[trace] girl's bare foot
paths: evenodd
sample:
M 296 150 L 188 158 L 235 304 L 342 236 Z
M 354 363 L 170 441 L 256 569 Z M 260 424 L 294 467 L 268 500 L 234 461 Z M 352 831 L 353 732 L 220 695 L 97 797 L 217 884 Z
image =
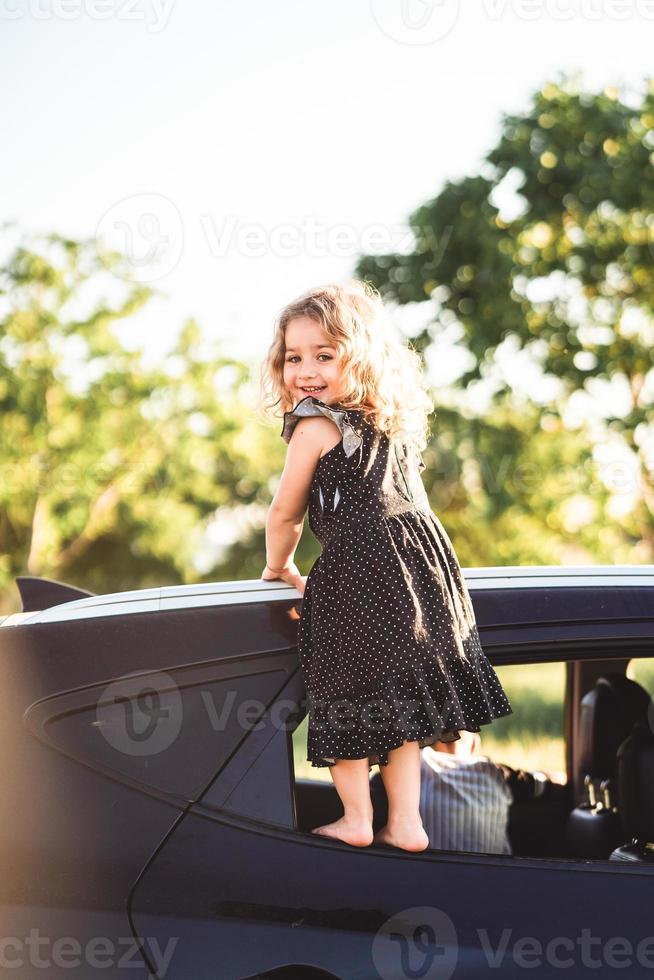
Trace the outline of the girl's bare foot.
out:
M 384 826 L 374 836 L 374 843 L 385 844 L 409 851 L 419 852 L 429 848 L 429 838 L 421 824 L 412 823 L 394 827 Z
M 348 819 L 344 816 L 335 822 L 315 828 L 310 832 L 314 834 L 338 839 L 352 845 L 361 847 L 368 846 L 373 842 L 373 836 L 372 821 L 363 819 Z

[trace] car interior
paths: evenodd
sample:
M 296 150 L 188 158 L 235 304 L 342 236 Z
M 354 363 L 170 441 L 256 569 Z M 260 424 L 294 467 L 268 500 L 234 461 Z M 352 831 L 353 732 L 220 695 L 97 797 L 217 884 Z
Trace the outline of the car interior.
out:
M 565 756 L 565 778 L 561 781 L 546 780 L 545 790 L 535 797 L 514 799 L 510 806 L 506 831 L 514 857 L 613 862 L 616 871 L 620 862 L 654 863 L 654 657 L 566 661 L 561 713 Z M 304 774 L 295 778 L 295 800 L 298 830 L 304 832 L 342 817 L 343 810 L 331 778 L 306 778 L 305 743 L 294 741 L 295 764 Z M 370 775 L 375 831 L 386 823 L 387 802 L 379 767 L 373 766 Z M 511 767 L 529 778 L 529 766 L 514 761 Z M 520 698 L 511 698 L 516 716 L 520 710 Z M 505 761 L 493 754 L 492 761 L 500 765 Z M 485 754 L 482 729 L 481 755 Z

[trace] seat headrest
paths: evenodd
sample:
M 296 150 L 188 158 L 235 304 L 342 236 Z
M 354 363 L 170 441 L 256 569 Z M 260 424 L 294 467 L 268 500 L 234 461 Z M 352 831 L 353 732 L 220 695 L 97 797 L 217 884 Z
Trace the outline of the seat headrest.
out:
M 648 723 L 640 722 L 633 727 L 632 732 L 619 747 L 617 754 L 618 764 L 618 788 L 620 799 L 620 812 L 624 830 L 628 839 L 637 838 L 643 841 L 654 841 L 654 733 Z
M 641 685 L 618 672 L 610 672 L 597 679 L 595 686 L 581 699 L 579 736 L 581 773 L 600 779 L 613 778 L 617 775 L 617 749 L 630 733 L 634 724 L 640 721 L 647 723 L 647 715 L 651 697 Z

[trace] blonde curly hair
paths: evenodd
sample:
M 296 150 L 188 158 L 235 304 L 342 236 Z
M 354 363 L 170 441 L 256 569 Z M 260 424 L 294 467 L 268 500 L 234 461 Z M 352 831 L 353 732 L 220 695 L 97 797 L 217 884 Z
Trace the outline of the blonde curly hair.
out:
M 420 353 L 399 339 L 378 291 L 369 282 L 353 279 L 343 285 L 331 284 L 310 289 L 284 307 L 276 319 L 273 339 L 260 371 L 262 395 L 261 406 L 265 413 L 278 409 L 274 414 L 279 417 L 294 407 L 293 396 L 284 384 L 285 332 L 290 321 L 298 317 L 310 317 L 320 325 L 336 348 L 343 370 L 344 394 L 338 403 L 345 408 L 361 408 L 367 420 L 392 440 L 401 439 L 423 451 L 429 439 L 429 416 L 435 409 L 424 377 Z

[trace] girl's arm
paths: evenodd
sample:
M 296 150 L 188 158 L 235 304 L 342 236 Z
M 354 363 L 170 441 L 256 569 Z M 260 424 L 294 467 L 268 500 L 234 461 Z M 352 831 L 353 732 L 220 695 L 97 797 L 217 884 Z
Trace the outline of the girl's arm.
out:
M 284 468 L 266 519 L 266 556 L 267 564 L 262 577 L 268 580 L 280 578 L 302 591 L 304 583 L 292 560 L 302 533 L 305 513 L 308 505 L 310 489 L 317 464 L 323 452 L 334 444 L 335 424 L 325 417 L 308 417 L 299 421 L 296 425 L 289 443 Z

